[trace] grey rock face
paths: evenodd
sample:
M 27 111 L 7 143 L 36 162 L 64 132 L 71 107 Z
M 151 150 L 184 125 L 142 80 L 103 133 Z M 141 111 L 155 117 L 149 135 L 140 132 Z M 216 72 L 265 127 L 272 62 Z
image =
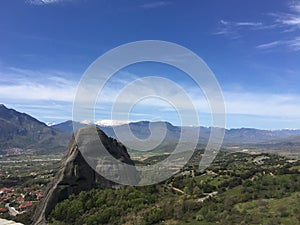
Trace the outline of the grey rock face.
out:
M 105 159 L 103 154 L 100 152 L 108 152 L 119 162 L 123 162 L 131 166 L 129 170 L 124 172 L 127 174 L 129 180 L 138 183 L 139 179 L 133 163 L 125 147 L 114 139 L 107 137 L 102 131 L 97 128 L 89 126 L 79 130 L 73 135 L 68 147 L 67 153 L 63 159 L 61 167 L 53 180 L 49 183 L 43 199 L 38 206 L 33 217 L 33 225 L 42 225 L 47 224 L 47 218 L 56 204 L 67 198 L 71 194 L 77 194 L 82 191 L 92 189 L 96 183 L 105 188 L 115 187 L 116 183 L 106 179 L 93 170 L 96 169 L 102 173 L 103 171 L 111 177 L 118 177 L 120 169 L 118 164 L 114 164 L 111 160 Z

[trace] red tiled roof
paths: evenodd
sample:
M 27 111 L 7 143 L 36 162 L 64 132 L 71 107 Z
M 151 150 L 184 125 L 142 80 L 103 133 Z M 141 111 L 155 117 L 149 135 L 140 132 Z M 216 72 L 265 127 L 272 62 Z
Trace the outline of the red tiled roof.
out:
M 15 199 L 20 202 L 24 201 L 24 198 L 21 196 L 19 196 Z
M 0 191 L 1 193 L 1 191 L 4 192 L 10 192 L 14 190 L 13 188 L 1 188 Z
M 21 209 L 25 209 L 31 207 L 32 207 L 33 203 L 30 201 L 31 202 L 26 202 L 22 203 L 19 207 Z
M 0 208 L 0 213 L 4 213 L 9 211 L 8 210 L 7 208 Z

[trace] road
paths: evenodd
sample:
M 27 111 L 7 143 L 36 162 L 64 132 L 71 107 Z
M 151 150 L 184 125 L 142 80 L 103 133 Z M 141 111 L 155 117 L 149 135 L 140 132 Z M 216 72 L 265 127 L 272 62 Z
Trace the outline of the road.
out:
M 14 207 L 10 207 L 8 202 L 5 206 L 9 211 L 9 214 L 12 216 L 18 216 L 16 215 L 20 214 Z

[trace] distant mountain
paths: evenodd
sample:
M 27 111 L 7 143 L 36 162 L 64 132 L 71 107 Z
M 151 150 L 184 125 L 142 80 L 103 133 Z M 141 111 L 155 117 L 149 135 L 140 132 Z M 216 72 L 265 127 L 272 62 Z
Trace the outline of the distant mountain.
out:
M 137 138 L 142 139 L 147 139 L 151 134 L 150 128 L 158 132 L 162 131 L 166 129 L 166 135 L 165 139 L 171 141 L 178 140 L 180 136 L 181 128 L 182 127 L 174 126 L 168 122 L 163 122 L 161 121 L 157 122 L 142 121 L 138 122 L 135 122 L 127 124 L 111 127 L 105 126 L 107 127 L 99 127 L 101 128 L 108 133 L 108 135 L 112 136 L 117 139 L 115 132 L 121 132 L 119 133 L 125 132 L 127 131 L 127 127 L 129 124 L 129 127 L 132 132 Z
M 299 151 L 300 143 L 300 135 L 293 135 L 286 138 L 275 140 L 274 140 L 267 142 L 260 143 L 261 146 L 266 147 L 272 148 L 276 150 L 279 150 L 283 148 L 284 147 L 289 149 L 292 150 L 292 149 L 295 150 Z
M 183 128 L 179 126 L 175 126 L 168 122 L 162 121 L 155 122 L 143 121 L 137 122 L 132 122 L 128 124 L 117 125 L 113 126 L 103 126 L 97 125 L 97 127 L 104 131 L 109 137 L 117 138 L 117 133 L 121 133 L 127 132 L 127 127 L 128 125 L 131 131 L 137 138 L 142 139 L 147 139 L 151 134 L 150 128 L 154 130 L 159 131 L 166 129 L 166 135 L 165 140 L 178 140 L 180 136 L 181 129 Z M 76 130 L 88 125 L 89 124 L 85 124 L 78 122 L 74 122 L 69 120 L 62 123 L 52 126 L 53 128 L 70 133 L 73 133 L 73 122 Z M 201 127 L 201 132 L 205 131 L 205 137 L 209 137 L 210 128 Z M 199 130 L 199 127 L 195 128 L 189 128 L 185 127 L 184 126 L 185 130 L 194 131 L 195 129 Z
M 64 132 L 71 134 L 73 133 L 73 122 L 76 128 L 77 129 L 78 129 L 82 128 L 86 126 L 87 125 L 79 122 L 74 122 L 71 120 L 70 120 L 57 124 L 51 126 L 51 127 Z
M 57 130 L 68 133 L 70 136 L 71 138 L 71 134 L 75 131 L 82 128 L 87 126 L 92 124 L 90 124 L 69 120 L 58 124 L 56 124 L 52 126 L 51 127 Z M 113 137 L 115 137 L 113 130 L 114 129 L 110 126 L 96 126 L 98 127 L 105 132 L 108 136 Z
M 112 126 L 97 126 L 101 129 L 109 136 L 118 139 L 115 131 L 123 136 L 127 131 L 126 127 L 129 125 L 131 131 L 137 138 L 144 139 L 148 138 L 150 135 L 150 127 L 157 130 L 163 129 L 167 130 L 163 145 L 160 147 L 170 144 L 176 144 L 179 139 L 181 131 L 190 133 L 191 135 L 195 132 L 200 132 L 199 141 L 202 144 L 206 144 L 210 136 L 211 128 L 205 127 L 186 127 L 174 126 L 168 122 L 157 122 L 141 121 L 122 125 Z M 237 145 L 256 144 L 263 143 L 267 143 L 276 141 L 279 142 L 295 135 L 300 135 L 300 130 L 291 130 L 287 129 L 281 130 L 263 130 L 251 128 L 241 128 L 237 129 L 226 129 L 223 144 L 228 146 Z M 70 133 L 73 132 L 72 121 L 66 121 L 66 122 L 53 126 L 56 128 Z M 76 122 L 75 124 L 80 128 L 86 125 Z
M 276 141 L 287 138 L 291 136 L 300 134 L 300 130 L 286 130 L 288 129 L 282 130 L 262 130 L 250 128 L 241 128 L 237 129 L 234 129 L 226 130 L 224 143 L 227 144 L 248 144 L 263 143 L 272 141 Z
M 281 144 L 283 142 L 289 143 L 296 144 L 300 145 L 300 135 L 294 135 L 292 136 L 287 138 L 283 140 L 281 140 Z
M 60 152 L 64 151 L 67 145 L 70 136 L 66 133 L 47 126 L 45 123 L 41 122 L 29 115 L 24 113 L 21 113 L 13 109 L 8 109 L 5 105 L 1 104 L 0 107 L 0 155 L 8 153 L 11 151 L 18 151 L 45 152 Z
M 28 114 L 18 112 L 13 109 L 9 109 L 0 103 L 0 155 L 5 153 L 14 151 L 51 152 L 59 152 L 65 150 L 67 143 L 73 132 L 73 121 L 70 120 L 53 126 L 48 126 L 44 123 L 39 121 Z M 164 138 L 161 144 L 154 149 L 165 152 L 176 146 L 183 131 L 190 138 L 186 142 L 192 141 L 195 133 L 200 131 L 199 142 L 199 146 L 204 146 L 207 142 L 210 136 L 211 128 L 203 127 L 187 127 L 173 126 L 171 123 L 162 121 L 157 122 L 141 121 L 127 124 L 112 126 L 97 126 L 109 136 L 118 139 L 120 134 L 124 143 L 135 145 L 135 140 L 129 134 L 127 125 L 136 138 L 143 139 L 147 139 L 151 134 L 151 128 L 155 135 L 151 140 L 155 142 L 161 139 L 162 134 Z M 281 130 L 262 130 L 250 128 L 242 128 L 238 129 L 226 129 L 223 146 L 244 145 L 254 145 L 258 144 L 264 146 L 298 146 L 300 141 L 300 130 L 291 130 L 287 129 Z M 74 122 L 75 130 L 85 127 L 87 124 L 78 122 Z M 161 132 L 166 129 L 166 133 Z M 133 148 L 128 147 L 130 151 Z

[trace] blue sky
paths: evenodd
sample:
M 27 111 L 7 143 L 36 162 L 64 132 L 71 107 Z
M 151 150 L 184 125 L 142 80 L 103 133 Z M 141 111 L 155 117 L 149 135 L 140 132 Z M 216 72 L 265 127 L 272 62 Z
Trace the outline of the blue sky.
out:
M 167 1 L 126 0 L 122 1 L 110 0 L 6 0 L 0 2 L 0 101 L 9 107 L 28 113 L 45 122 L 60 122 L 72 118 L 72 104 L 78 83 L 83 73 L 91 63 L 108 50 L 128 42 L 143 40 L 161 40 L 173 42 L 188 48 L 199 55 L 213 71 L 223 91 L 227 113 L 227 127 L 252 127 L 269 129 L 300 128 L 300 1 L 272 0 L 243 0 L 219 1 L 215 0 Z M 194 100 L 202 99 L 202 94 L 181 72 L 168 66 L 146 63 L 125 68 L 116 75 L 104 94 L 104 102 L 99 104 L 97 120 L 110 120 L 110 108 L 119 89 L 138 77 L 154 75 L 164 76 L 171 79 L 184 87 Z M 177 125 L 178 119 L 174 110 L 167 110 L 161 101 L 147 101 L 133 108 L 130 120 L 168 120 Z M 206 126 L 210 125 L 209 111 L 198 102 L 200 123 Z

